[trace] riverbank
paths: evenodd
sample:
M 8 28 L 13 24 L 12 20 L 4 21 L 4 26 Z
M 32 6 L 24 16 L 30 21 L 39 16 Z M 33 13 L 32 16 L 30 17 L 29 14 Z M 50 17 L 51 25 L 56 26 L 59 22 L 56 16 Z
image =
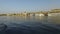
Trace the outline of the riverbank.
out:
M 49 11 L 45 11 L 33 12 L 27 12 L 17 13 L 13 13 L 11 14 L 12 13 L 8 14 L 0 14 L 0 16 L 54 16 L 58 15 L 59 17 L 60 13 L 60 9 L 54 9 Z

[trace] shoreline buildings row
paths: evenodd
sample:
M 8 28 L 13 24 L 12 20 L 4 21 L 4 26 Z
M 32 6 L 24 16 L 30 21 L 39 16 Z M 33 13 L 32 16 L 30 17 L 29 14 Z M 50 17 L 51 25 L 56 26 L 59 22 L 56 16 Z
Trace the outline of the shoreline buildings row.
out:
M 0 16 L 60 16 L 60 9 L 52 9 L 54 10 L 43 12 L 26 12 L 20 13 L 14 14 L 16 13 L 12 14 L 0 14 Z
M 16 13 L 12 14 L 0 14 L 0 16 L 47 16 L 47 12 L 46 14 L 42 12 L 36 12 L 32 13 L 22 12 L 24 13 L 20 13 L 14 14 Z

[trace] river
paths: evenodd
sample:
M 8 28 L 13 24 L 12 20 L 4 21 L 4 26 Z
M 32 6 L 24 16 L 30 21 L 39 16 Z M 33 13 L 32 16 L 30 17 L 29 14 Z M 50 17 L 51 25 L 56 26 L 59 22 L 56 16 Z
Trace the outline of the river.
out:
M 1 34 L 60 34 L 60 16 L 48 16 L 50 17 L 45 16 L 37 17 L 39 16 L 28 17 L 24 16 L 26 17 L 18 16 L 0 16 L 0 25 L 2 23 L 6 25 L 7 25 L 7 27 L 4 31 L 0 31 Z

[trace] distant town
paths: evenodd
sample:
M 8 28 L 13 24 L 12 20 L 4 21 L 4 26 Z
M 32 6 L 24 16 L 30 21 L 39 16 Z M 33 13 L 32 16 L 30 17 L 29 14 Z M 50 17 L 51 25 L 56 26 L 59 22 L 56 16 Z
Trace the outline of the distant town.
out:
M 33 12 L 26 12 L 26 11 L 21 13 L 17 13 L 16 15 L 16 13 L 10 14 L 0 14 L 0 16 L 60 16 L 60 9 L 53 9 L 49 11 L 45 11 Z

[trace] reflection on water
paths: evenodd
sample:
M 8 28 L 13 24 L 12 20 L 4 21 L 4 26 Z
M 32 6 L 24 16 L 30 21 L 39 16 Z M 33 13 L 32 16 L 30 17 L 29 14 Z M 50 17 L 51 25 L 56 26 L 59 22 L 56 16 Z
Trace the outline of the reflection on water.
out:
M 58 17 L 51 17 L 53 16 L 49 17 L 45 16 L 43 17 L 33 17 L 35 16 L 31 17 L 27 17 L 15 16 L 2 16 L 4 17 L 0 16 L 0 23 L 5 23 L 3 24 L 7 25 L 7 27 L 5 31 L 0 31 L 1 34 L 60 34 L 60 18 Z
M 56 24 L 60 24 L 60 16 L 50 16 L 52 17 L 48 17 L 48 21 L 51 23 Z

